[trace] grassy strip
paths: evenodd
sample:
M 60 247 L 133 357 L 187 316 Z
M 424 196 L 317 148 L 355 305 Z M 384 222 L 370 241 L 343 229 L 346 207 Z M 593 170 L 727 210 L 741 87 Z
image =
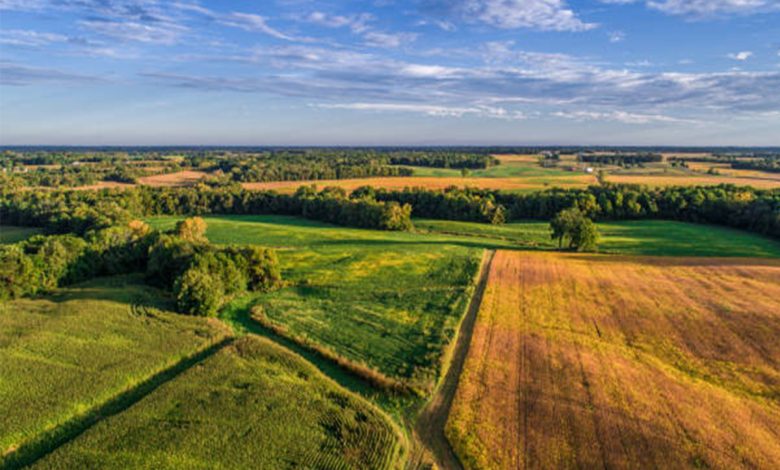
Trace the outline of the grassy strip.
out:
M 325 359 L 334 363 L 347 372 L 357 376 L 378 389 L 406 395 L 413 394 L 421 394 L 425 392 L 407 382 L 394 379 L 365 365 L 351 360 L 307 338 L 292 334 L 287 327 L 271 320 L 265 314 L 261 305 L 251 308 L 250 318 L 263 327 L 303 348 L 315 353 Z
M 139 401 L 166 382 L 173 379 L 190 368 L 218 351 L 233 341 L 233 337 L 226 337 L 195 353 L 184 358 L 135 385 L 128 388 L 103 404 L 89 410 L 52 429 L 45 432 L 27 442 L 22 444 L 14 450 L 2 456 L 0 460 L 0 469 L 16 469 L 30 465 L 65 444 L 76 438 L 93 425 L 106 418 L 120 413 Z

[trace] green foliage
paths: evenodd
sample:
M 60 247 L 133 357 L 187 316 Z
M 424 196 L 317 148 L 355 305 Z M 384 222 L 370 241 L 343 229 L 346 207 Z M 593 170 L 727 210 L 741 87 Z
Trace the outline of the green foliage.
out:
M 576 208 L 572 208 L 564 210 L 559 213 L 551 220 L 550 225 L 551 237 L 557 240 L 560 249 L 566 241 L 568 249 L 579 251 L 596 251 L 599 235 L 595 225 L 592 220 L 585 216 L 583 212 Z
M 99 468 L 108 469 L 146 468 L 184 469 L 201 468 L 260 468 L 397 469 L 406 451 L 404 438 L 389 419 L 369 403 L 344 391 L 299 357 L 268 341 L 246 335 L 159 388 L 133 407 L 92 427 L 68 445 L 61 447 L 32 468 Z
M 225 286 L 220 277 L 214 275 L 202 267 L 197 265 L 188 269 L 175 280 L 173 291 L 176 298 L 178 311 L 192 315 L 207 316 L 215 316 L 222 304 L 225 293 Z
M 178 237 L 182 240 L 193 243 L 201 243 L 206 241 L 205 235 L 207 228 L 205 221 L 200 217 L 191 217 L 178 222 L 175 231 Z

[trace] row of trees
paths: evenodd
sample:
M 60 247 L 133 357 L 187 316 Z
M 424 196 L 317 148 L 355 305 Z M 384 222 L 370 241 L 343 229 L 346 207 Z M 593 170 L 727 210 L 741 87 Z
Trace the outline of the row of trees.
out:
M 755 170 L 767 172 L 780 173 L 780 158 L 767 158 L 763 160 L 749 160 L 735 161 L 730 164 L 733 169 L 740 169 Z
M 662 162 L 664 157 L 660 154 L 652 153 L 622 154 L 624 153 L 610 154 L 598 154 L 580 153 L 577 158 L 580 162 L 601 164 L 604 165 L 618 165 L 622 166 L 631 165 L 637 165 L 647 163 Z
M 44 227 L 54 233 L 84 233 L 88 230 L 125 224 L 134 218 L 156 215 L 245 214 L 278 214 L 303 216 L 338 224 L 389 230 L 404 230 L 411 227 L 410 216 L 501 224 L 505 220 L 550 219 L 564 209 L 576 207 L 593 220 L 664 219 L 725 225 L 780 238 L 780 192 L 733 186 L 651 188 L 642 186 L 605 184 L 584 189 L 555 189 L 533 193 L 519 194 L 488 190 L 450 188 L 442 191 L 413 188 L 397 191 L 361 187 L 348 197 L 343 191 L 331 188 L 318 192 L 312 188 L 304 188 L 290 196 L 273 192 L 244 190 L 238 185 L 213 188 L 198 186 L 190 188 L 138 188 L 126 190 L 78 191 L 46 191 L 4 192 L 0 198 L 0 219 L 3 223 Z
M 0 219 L 4 224 L 43 227 L 51 233 L 72 233 L 83 234 L 90 230 L 101 229 L 117 225 L 126 225 L 131 219 L 155 215 L 254 214 L 296 215 L 342 225 L 385 230 L 407 230 L 411 228 L 411 207 L 399 202 L 382 202 L 369 197 L 348 197 L 341 189 L 329 188 L 319 192 L 313 187 L 304 187 L 292 195 L 261 191 L 247 191 L 236 185 L 212 188 L 201 185 L 188 188 L 156 188 L 140 187 L 122 190 L 78 191 L 26 191 L 20 192 L 4 191 L 0 197 Z
M 210 244 L 205 236 L 206 223 L 198 217 L 181 221 L 172 233 L 158 233 L 142 222 L 134 221 L 129 224 L 91 232 L 84 238 L 70 234 L 66 235 L 37 236 L 19 244 L 0 246 L 0 299 L 11 299 L 48 291 L 58 287 L 100 276 L 144 272 L 149 283 L 174 292 L 180 313 L 213 316 L 230 296 L 246 291 L 268 291 L 281 284 L 281 275 L 278 260 L 274 251 L 255 246 L 241 247 L 218 247 Z

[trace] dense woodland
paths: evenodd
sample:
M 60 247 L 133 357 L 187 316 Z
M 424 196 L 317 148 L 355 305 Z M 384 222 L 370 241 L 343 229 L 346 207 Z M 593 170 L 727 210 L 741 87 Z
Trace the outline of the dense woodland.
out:
M 753 170 L 776 173 L 780 173 L 780 157 L 776 158 L 768 158 L 761 160 L 733 161 L 730 166 L 734 169 L 742 169 Z
M 224 185 L 233 182 L 259 182 L 345 179 L 371 177 L 410 176 L 414 173 L 413 167 L 427 167 L 465 169 L 483 169 L 500 163 L 490 155 L 446 150 L 398 150 L 388 151 L 365 149 L 309 149 L 297 150 L 285 149 L 255 152 L 251 151 L 192 151 L 169 155 L 159 152 L 96 152 L 90 153 L 68 152 L 4 152 L 2 156 L 0 182 L 5 185 L 41 187 L 73 187 L 93 185 L 101 181 L 136 183 L 140 177 L 186 170 L 197 170 L 209 173 L 211 185 Z
M 616 165 L 623 166 L 662 162 L 664 157 L 660 154 L 652 153 L 622 154 L 620 153 L 614 154 L 594 154 L 582 153 L 578 155 L 578 161 L 586 163 L 591 163 L 605 165 Z

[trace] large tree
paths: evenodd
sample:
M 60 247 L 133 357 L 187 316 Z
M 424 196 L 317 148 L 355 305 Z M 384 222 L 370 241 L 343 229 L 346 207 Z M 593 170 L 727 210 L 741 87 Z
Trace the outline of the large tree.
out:
M 551 237 L 558 240 L 559 248 L 563 248 L 565 242 L 568 249 L 579 251 L 596 251 L 599 235 L 596 226 L 584 213 L 577 208 L 570 208 L 559 212 L 550 222 Z

